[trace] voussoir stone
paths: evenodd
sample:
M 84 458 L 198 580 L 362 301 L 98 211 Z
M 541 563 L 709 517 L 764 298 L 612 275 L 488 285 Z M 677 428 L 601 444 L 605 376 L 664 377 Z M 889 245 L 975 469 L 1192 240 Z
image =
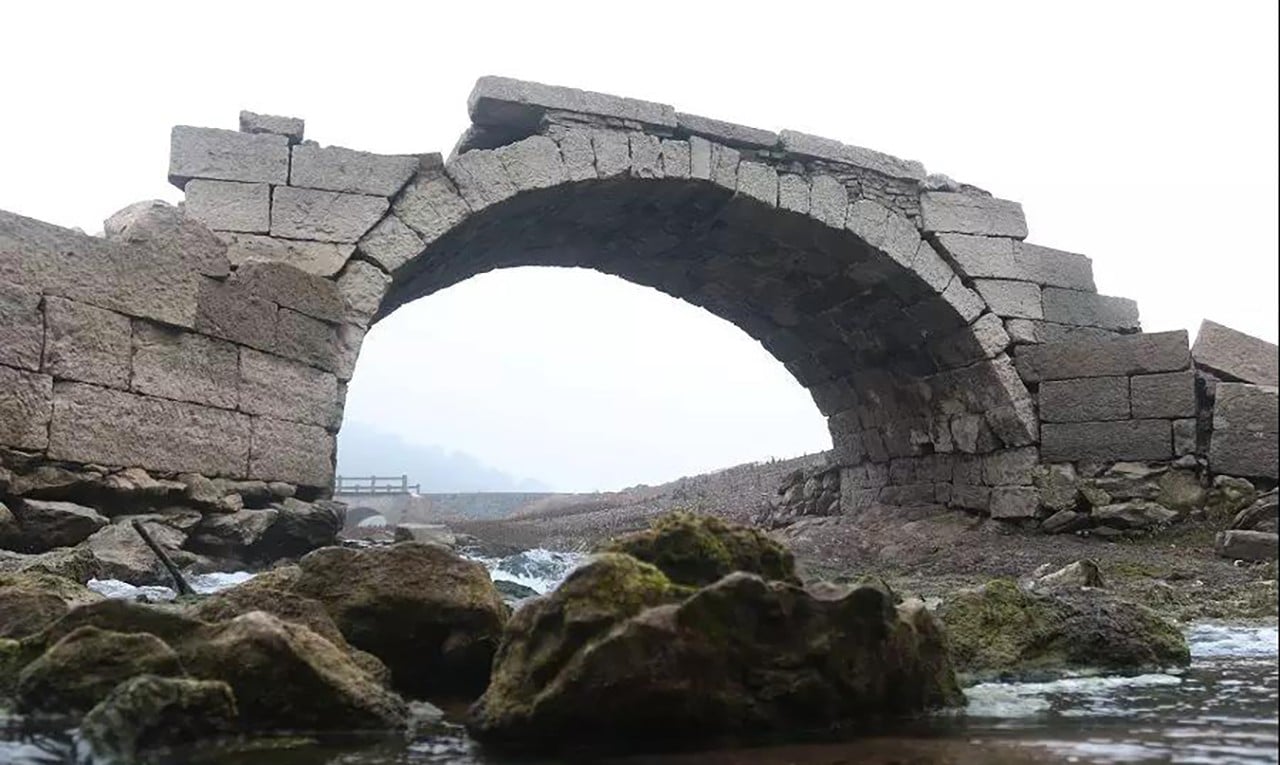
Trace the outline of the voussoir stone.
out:
M 419 255 L 425 246 L 421 237 L 396 214 L 388 214 L 359 241 L 359 249 L 364 256 L 372 260 L 390 274 Z
M 345 303 L 345 314 L 348 321 L 367 326 L 377 312 L 382 300 L 391 282 L 391 276 L 369 262 L 351 261 L 337 278 L 337 288 Z
M 376 196 L 278 186 L 273 190 L 271 234 L 278 237 L 333 242 L 354 243 L 379 221 L 389 207 L 387 198 Z
M 415 156 L 382 155 L 337 147 L 326 147 L 305 144 L 292 147 L 292 153 L 289 182 L 290 186 L 389 197 L 400 191 L 419 166 L 419 158 Z

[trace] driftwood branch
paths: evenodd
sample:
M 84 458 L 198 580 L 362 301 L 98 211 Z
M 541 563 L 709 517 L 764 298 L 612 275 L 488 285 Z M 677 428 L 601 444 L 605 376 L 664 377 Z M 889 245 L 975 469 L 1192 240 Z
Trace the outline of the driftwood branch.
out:
M 160 546 L 156 543 L 138 520 L 132 520 L 130 524 L 163 565 L 173 580 L 177 591 L 181 595 L 194 595 L 195 593 L 176 566 Z

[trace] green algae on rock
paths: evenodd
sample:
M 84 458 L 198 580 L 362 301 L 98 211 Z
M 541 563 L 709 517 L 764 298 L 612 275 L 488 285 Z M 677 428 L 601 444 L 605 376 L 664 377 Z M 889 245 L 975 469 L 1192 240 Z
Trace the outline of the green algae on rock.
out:
M 976 677 L 1029 677 L 1083 669 L 1133 670 L 1156 667 L 1185 666 L 1191 661 L 1187 643 L 1178 628 L 1146 607 L 1118 599 L 1093 589 L 1079 592 L 1031 593 L 1009 579 L 996 579 L 983 586 L 958 593 L 939 606 L 938 616 L 945 627 L 957 671 Z
M 97 757 L 128 762 L 136 761 L 141 754 L 165 747 L 189 745 L 194 741 L 231 733 L 236 729 L 237 709 L 231 688 L 224 682 L 146 675 L 139 675 L 119 684 L 100 702 L 87 713 L 79 728 Z
M 708 585 L 735 571 L 741 571 L 758 575 L 765 579 L 799 583 L 792 553 L 758 529 L 729 523 L 715 517 L 676 512 L 658 518 L 649 529 L 615 538 L 603 546 L 603 551 L 624 553 L 660 568 L 673 583 L 696 587 Z
M 101 596 L 79 583 L 54 574 L 32 571 L 13 573 L 0 573 L 0 638 L 19 639 L 38 632 L 62 616 L 74 606 L 99 600 Z
M 483 742 L 515 749 L 546 750 L 572 745 L 647 749 L 726 736 L 825 728 L 963 703 L 940 628 L 917 600 L 895 608 L 892 597 L 878 587 L 824 588 L 817 594 L 795 585 L 738 571 L 696 591 L 674 584 L 657 568 L 614 552 L 601 556 L 575 571 L 556 591 L 525 606 L 509 622 L 495 662 L 492 684 L 471 712 L 468 729 Z
M 49 647 L 40 657 L 29 663 L 19 672 L 16 687 L 16 697 L 19 710 L 67 713 L 84 713 L 98 703 L 120 682 L 140 674 L 179 676 L 186 674 L 175 650 L 158 637 L 143 633 L 128 634 L 84 626 L 71 632 Z

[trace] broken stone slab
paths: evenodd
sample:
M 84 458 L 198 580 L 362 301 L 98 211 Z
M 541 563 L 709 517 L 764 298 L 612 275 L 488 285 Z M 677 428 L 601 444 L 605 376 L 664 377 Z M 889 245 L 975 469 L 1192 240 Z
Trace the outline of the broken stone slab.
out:
M 187 183 L 185 190 L 185 213 L 214 230 L 256 233 L 266 233 L 270 226 L 270 185 L 263 183 L 248 183 L 195 179 Z
M 1030 519 L 1035 517 L 1040 506 L 1038 489 L 1028 486 L 997 486 L 990 489 L 989 513 L 991 518 L 1002 520 Z
M 43 370 L 56 378 L 82 381 L 118 388 L 128 388 L 131 371 L 131 325 L 128 317 L 108 310 L 62 298 L 47 296 L 45 300 L 45 340 Z
M 1191 370 L 1177 372 L 1133 376 L 1130 381 L 1130 393 L 1132 416 L 1136 419 L 1165 418 L 1171 419 L 1190 418 L 1196 416 L 1195 373 Z
M 184 126 L 176 126 L 172 129 L 169 174 L 169 181 L 181 189 L 193 178 L 277 184 L 287 183 L 289 168 L 289 137 L 266 133 L 247 133 L 221 129 Z
M 219 232 L 219 236 L 227 245 L 227 256 L 232 266 L 238 267 L 251 260 L 282 262 L 321 277 L 331 277 L 340 271 L 355 250 L 355 245 L 326 242 L 287 239 L 260 235 Z
M 926 175 L 923 164 L 913 160 L 906 160 L 866 148 L 844 144 L 839 141 L 792 130 L 783 130 L 779 133 L 778 146 L 784 151 L 791 154 L 828 160 L 872 171 L 894 178 L 922 181 Z
M 1071 533 L 1088 527 L 1091 523 L 1089 514 L 1069 509 L 1063 509 L 1052 514 L 1041 523 L 1041 531 L 1051 534 Z
M 974 279 L 974 287 L 994 313 L 1000 316 L 1029 319 L 1043 319 L 1043 312 L 1041 304 L 1041 290 L 1037 285 L 1025 282 L 989 279 Z
M 1025 239 L 1028 232 L 1025 218 L 1020 203 L 996 198 L 949 192 L 926 192 L 921 195 L 921 230 L 930 233 L 953 233 L 1009 237 L 1015 239 Z
M 391 197 L 400 191 L 419 167 L 419 157 L 410 155 L 383 155 L 337 147 L 321 147 L 316 145 L 304 144 L 293 147 L 289 180 L 291 186 L 350 193 Z
M 1214 473 L 1234 476 L 1280 478 L 1280 406 L 1277 401 L 1280 389 L 1270 386 L 1260 386 L 1243 383 L 1219 383 L 1216 387 L 1213 414 L 1213 430 L 1210 445 L 1209 463 Z
M 1242 530 L 1228 530 L 1217 534 L 1216 545 L 1220 556 L 1231 559 L 1259 562 L 1275 561 L 1280 553 L 1280 536 L 1273 532 Z
M 1145 529 L 1165 525 L 1177 519 L 1178 513 L 1152 501 L 1140 499 L 1096 507 L 1092 513 L 1092 518 L 1097 524 L 1120 529 Z
M 1089 326 L 1118 331 L 1134 331 L 1141 330 L 1137 305 L 1133 299 L 1100 295 L 1095 293 L 1047 287 L 1042 292 L 1043 317 L 1046 321 L 1079 326 Z
M 104 221 L 104 234 L 107 239 L 128 246 L 129 266 L 136 269 L 137 262 L 145 257 L 151 271 L 170 263 L 177 267 L 185 266 L 206 276 L 223 277 L 229 273 L 229 264 L 226 255 L 226 246 L 209 227 L 186 214 L 183 209 L 159 200 L 149 200 L 132 204 L 116 212 Z
M 239 115 L 239 131 L 246 133 L 260 133 L 282 135 L 286 137 L 291 145 L 301 142 L 304 136 L 305 122 L 302 118 L 260 114 L 242 109 Z
M 243 414 L 192 404 L 165 400 L 73 382 L 58 382 L 53 389 L 54 409 L 49 431 L 49 456 L 54 459 L 113 466 L 145 465 L 148 469 L 169 472 L 198 472 L 208 475 L 243 475 L 248 463 L 249 417 Z
M 52 412 L 53 390 L 52 376 L 0 366 L 0 444 L 23 449 L 44 450 L 48 445 L 48 427 Z
M 484 126 L 509 126 L 533 130 L 547 111 L 567 111 L 641 123 L 660 127 L 675 128 L 677 121 L 674 108 L 667 105 L 571 88 L 494 76 L 485 76 L 478 79 L 468 99 L 468 111 L 473 123 Z
M 1017 369 L 1024 380 L 1031 382 L 1077 378 L 1145 374 L 1183 370 L 1189 368 L 1190 358 L 1186 331 L 1181 330 L 1171 332 L 1147 333 L 1101 338 L 1089 338 L 1037 345 L 1020 348 L 1016 360 Z
M 1203 320 L 1191 352 L 1196 365 L 1227 379 L 1260 385 L 1280 386 L 1280 352 L 1276 345 L 1209 320 Z
M 236 408 L 238 397 L 238 348 L 230 343 L 141 320 L 135 320 L 132 339 L 132 368 L 131 389 L 136 392 L 159 397 L 230 409 Z
M 26 499 L 16 506 L 14 512 L 22 531 L 23 544 L 26 552 L 44 552 L 55 548 L 75 546 L 103 527 L 109 524 L 108 520 L 92 508 L 69 502 Z
M 355 243 L 380 220 L 390 205 L 385 197 L 277 186 L 273 192 L 271 227 L 271 235 L 284 238 L 346 243 Z
M 1042 459 L 1047 462 L 1065 462 L 1087 460 L 1102 462 L 1122 460 L 1167 460 L 1172 458 L 1172 440 L 1170 420 L 1121 420 L 1106 422 L 1059 423 L 1044 423 L 1040 429 Z
M 1066 380 L 1045 381 L 1040 385 L 1039 394 L 1040 417 L 1045 422 L 1077 422 L 1122 420 L 1130 418 L 1130 402 L 1129 379 L 1125 377 L 1097 377 Z
M 1237 529 L 1276 532 L 1278 522 L 1280 522 L 1280 498 L 1277 494 L 1277 490 L 1274 489 L 1260 496 L 1250 505 L 1237 513 L 1231 524 L 1231 529 Z
M 771 131 L 749 127 L 701 116 L 676 112 L 677 130 L 682 133 L 700 136 L 719 143 L 737 148 L 774 148 L 778 143 L 779 139 L 777 134 Z

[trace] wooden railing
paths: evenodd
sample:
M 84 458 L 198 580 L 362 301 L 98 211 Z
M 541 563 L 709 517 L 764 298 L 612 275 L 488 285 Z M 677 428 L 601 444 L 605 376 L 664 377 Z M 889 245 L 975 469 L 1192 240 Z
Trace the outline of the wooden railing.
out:
M 409 484 L 407 475 L 395 476 L 378 476 L 339 476 L 335 477 L 334 494 L 339 495 L 389 495 L 416 494 L 420 493 L 420 484 Z

